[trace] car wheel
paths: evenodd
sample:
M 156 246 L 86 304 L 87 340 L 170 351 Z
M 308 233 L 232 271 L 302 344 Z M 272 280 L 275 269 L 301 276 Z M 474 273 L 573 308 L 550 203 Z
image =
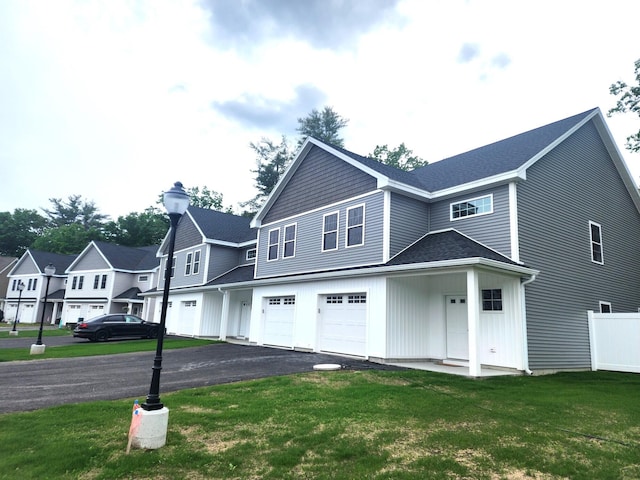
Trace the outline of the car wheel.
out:
M 148 333 L 147 338 L 152 339 L 154 339 L 158 337 L 158 329 L 152 328 L 154 329 L 149 329 Z
M 95 335 L 96 341 L 98 341 L 103 342 L 107 340 L 109 336 L 107 331 L 105 330 L 99 330 Z

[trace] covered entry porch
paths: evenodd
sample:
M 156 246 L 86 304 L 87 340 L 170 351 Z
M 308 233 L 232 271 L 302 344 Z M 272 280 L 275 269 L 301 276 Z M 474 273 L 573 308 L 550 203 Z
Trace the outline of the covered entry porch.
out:
M 383 361 L 404 366 L 478 377 L 500 373 L 528 371 L 526 331 L 526 321 L 523 284 L 534 277 L 521 270 L 525 267 L 477 264 L 460 268 L 416 270 L 387 277 L 386 357 Z

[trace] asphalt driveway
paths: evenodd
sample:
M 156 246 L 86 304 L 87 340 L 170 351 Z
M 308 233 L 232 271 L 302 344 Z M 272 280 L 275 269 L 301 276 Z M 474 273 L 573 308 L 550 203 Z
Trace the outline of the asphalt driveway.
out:
M 0 413 L 33 410 L 57 405 L 100 400 L 128 399 L 144 401 L 149 388 L 155 351 L 139 353 L 60 359 L 49 359 L 0 363 Z M 160 394 L 190 388 L 241 381 L 245 380 L 312 371 L 315 364 L 340 364 L 344 369 L 359 370 L 383 369 L 390 370 L 399 368 L 359 360 L 324 354 L 298 352 L 289 350 L 225 343 L 197 347 L 163 351 L 163 357 Z M 67 337 L 48 337 L 45 343 L 51 346 L 59 342 L 73 343 L 83 341 Z M 24 338 L 26 348 L 36 340 Z M 18 339 L 12 338 L 11 346 L 17 346 Z

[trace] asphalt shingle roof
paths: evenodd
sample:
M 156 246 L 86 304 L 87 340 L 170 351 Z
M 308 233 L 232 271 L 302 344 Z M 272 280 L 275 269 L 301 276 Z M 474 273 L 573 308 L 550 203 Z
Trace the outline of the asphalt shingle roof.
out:
M 250 241 L 255 241 L 257 237 L 257 229 L 250 227 L 250 218 L 208 209 L 190 206 L 188 210 L 192 217 L 204 234 L 206 238 L 236 243 L 242 243 Z
M 29 249 L 29 252 L 41 272 L 44 273 L 44 268 L 50 263 L 56 268 L 56 274 L 63 274 L 69 266 L 77 257 L 77 255 L 70 255 L 60 254 Z
M 107 259 L 113 268 L 123 270 L 147 271 L 152 270 L 159 266 L 159 259 L 155 257 L 159 246 L 133 247 L 123 246 L 111 243 L 99 241 L 94 241 L 97 247 Z
M 592 109 L 581 113 L 490 144 L 482 147 L 435 162 L 408 172 L 382 164 L 376 160 L 358 155 L 332 144 L 331 147 L 379 173 L 397 181 L 432 192 L 486 178 L 503 173 L 516 170 L 598 109 Z
M 472 258 L 484 258 L 494 260 L 513 265 L 520 265 L 515 262 L 493 250 L 482 245 L 454 230 L 445 231 L 427 234 L 421 239 L 391 259 L 386 264 L 387 266 L 420 263 Z
M 233 283 L 245 282 L 254 280 L 254 264 L 249 264 L 251 265 L 246 265 L 237 267 L 230 271 L 214 279 L 207 283 L 207 285 L 219 285 Z

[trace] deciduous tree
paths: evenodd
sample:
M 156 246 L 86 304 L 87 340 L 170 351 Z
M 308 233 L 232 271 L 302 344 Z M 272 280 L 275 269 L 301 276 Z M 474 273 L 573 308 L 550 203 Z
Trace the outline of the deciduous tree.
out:
M 618 81 L 610 86 L 610 93 L 618 98 L 617 102 L 615 107 L 609 110 L 607 114 L 609 117 L 616 113 L 625 113 L 629 112 L 640 117 L 640 58 L 635 63 L 635 85 L 629 85 L 622 81 Z M 630 152 L 640 152 L 640 131 L 627 137 L 627 142 L 625 146 Z
M 7 212 L 0 212 L 0 254 L 3 255 L 19 257 L 24 253 L 43 232 L 47 224 L 47 220 L 35 210 L 23 209 L 15 209 L 13 213 Z
M 403 142 L 399 146 L 394 149 L 389 150 L 388 145 L 376 146 L 373 153 L 370 154 L 369 157 L 382 163 L 388 165 L 407 171 L 427 165 L 428 162 L 417 156 L 413 155 L 413 151 L 407 148 Z

